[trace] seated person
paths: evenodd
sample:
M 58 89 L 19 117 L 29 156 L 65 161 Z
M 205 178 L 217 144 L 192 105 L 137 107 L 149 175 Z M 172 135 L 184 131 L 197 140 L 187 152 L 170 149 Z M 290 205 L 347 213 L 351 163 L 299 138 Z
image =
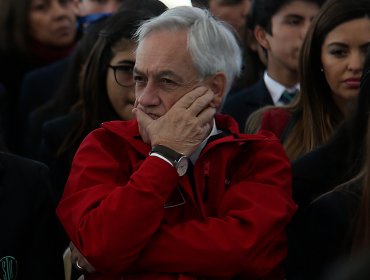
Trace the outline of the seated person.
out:
M 299 53 L 309 26 L 313 18 L 318 12 L 324 0 L 260 0 L 258 1 L 253 1 L 248 16 L 248 25 L 252 30 L 254 37 L 266 53 L 266 70 L 260 80 L 252 86 L 243 89 L 228 97 L 222 109 L 224 113 L 229 114 L 235 118 L 239 124 L 241 130 L 244 130 L 245 123 L 251 113 L 266 105 L 280 105 L 289 103 L 292 98 L 299 90 L 299 78 L 298 63 Z
M 75 265 L 86 270 L 85 279 L 188 279 L 217 277 L 224 279 L 284 279 L 284 262 L 286 255 L 286 227 L 297 208 L 291 198 L 291 175 L 290 164 L 279 141 L 270 133 L 251 136 L 239 133 L 236 122 L 231 117 L 216 114 L 241 67 L 241 53 L 234 35 L 223 23 L 216 20 L 205 10 L 193 7 L 175 7 L 146 22 L 139 28 L 134 73 L 136 102 L 133 110 L 136 120 L 107 122 L 87 136 L 80 146 L 74 158 L 71 170 L 57 213 L 72 242 L 82 255 L 75 259 Z
M 0 152 L 0 218 L 2 222 L 0 249 L 0 279 L 36 279 L 45 280 L 49 279 L 64 280 L 64 271 L 62 254 L 64 249 L 60 246 L 61 242 L 59 233 L 60 225 L 55 215 L 55 208 L 52 204 L 51 193 L 48 177 L 48 170 L 46 166 L 35 161 L 13 155 Z
M 301 214 L 299 223 L 295 224 L 295 234 L 301 238 L 300 243 L 308 246 L 293 247 L 291 252 L 292 258 L 297 259 L 300 255 L 304 258 L 300 262 L 304 265 L 302 271 L 306 278 L 300 277 L 300 279 L 316 279 L 330 269 L 330 266 L 341 258 L 347 259 L 362 248 L 369 246 L 367 206 L 368 197 L 370 156 L 369 149 L 370 138 L 369 119 L 370 98 L 369 94 L 370 86 L 370 51 L 367 52 L 357 107 L 340 128 L 330 142 L 293 162 L 294 185 L 294 198 L 299 205 Z

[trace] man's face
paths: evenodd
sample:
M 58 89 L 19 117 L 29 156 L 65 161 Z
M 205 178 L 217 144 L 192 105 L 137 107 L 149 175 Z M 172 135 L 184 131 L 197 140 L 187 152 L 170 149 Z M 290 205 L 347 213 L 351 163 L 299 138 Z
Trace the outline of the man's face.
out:
M 298 60 L 300 49 L 309 27 L 312 20 L 319 10 L 319 6 L 313 3 L 298 0 L 289 3 L 281 8 L 271 19 L 271 34 L 266 33 L 266 41 L 264 46 L 268 53 L 268 69 L 273 69 L 276 71 L 286 70 L 296 72 L 298 69 Z
M 197 72 L 194 66 L 187 48 L 187 35 L 186 31 L 159 31 L 151 33 L 139 44 L 136 53 L 136 60 L 134 72 L 134 78 L 136 82 L 135 89 L 135 95 L 137 103 L 137 107 L 149 115 L 152 119 L 156 119 L 162 116 L 184 95 L 200 84 Z

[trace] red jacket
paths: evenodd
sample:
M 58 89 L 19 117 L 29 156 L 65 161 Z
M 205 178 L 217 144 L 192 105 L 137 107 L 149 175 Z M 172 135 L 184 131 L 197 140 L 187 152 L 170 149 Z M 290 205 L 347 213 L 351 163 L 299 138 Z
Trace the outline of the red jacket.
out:
M 290 164 L 279 141 L 271 134 L 249 135 L 239 134 L 236 122 L 225 116 L 216 116 L 217 129 L 230 130 L 230 134 L 212 141 L 205 146 L 194 167 L 195 193 L 187 176 L 179 177 L 175 169 L 161 158 L 148 156 L 151 147 L 141 142 L 136 121 L 115 121 L 106 123 L 89 135 L 82 143 L 74 159 L 71 172 L 61 201 L 57 209 L 57 213 L 70 238 L 82 253 L 101 274 L 85 276 L 86 279 L 200 279 L 216 277 L 222 279 L 283 279 L 282 265 L 287 253 L 285 228 L 297 208 L 291 197 L 291 173 Z

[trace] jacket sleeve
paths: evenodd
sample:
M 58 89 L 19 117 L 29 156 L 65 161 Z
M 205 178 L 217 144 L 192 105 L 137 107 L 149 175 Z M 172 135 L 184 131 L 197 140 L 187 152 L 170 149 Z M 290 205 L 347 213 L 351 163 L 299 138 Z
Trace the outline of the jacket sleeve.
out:
M 222 200 L 218 217 L 208 217 L 203 221 L 189 221 L 174 226 L 162 225 L 156 234 L 154 239 L 146 248 L 137 265 L 138 270 L 175 273 L 184 272 L 199 276 L 212 277 L 230 276 L 240 275 L 242 279 L 283 279 L 283 275 L 276 272 L 281 268 L 287 254 L 286 237 L 286 227 L 296 210 L 296 206 L 291 197 L 291 174 L 290 163 L 278 141 L 270 140 L 253 143 L 246 153 L 239 156 L 243 159 L 233 174 L 230 186 Z
M 81 145 L 75 156 L 63 196 L 57 208 L 57 214 L 71 240 L 81 252 L 98 271 L 104 271 L 110 273 L 115 273 L 124 271 L 132 265 L 160 225 L 164 214 L 164 205 L 169 195 L 177 184 L 178 176 L 174 168 L 162 160 L 156 157 L 147 157 L 139 167 L 135 168 L 130 159 L 123 140 L 101 128 L 88 135 Z M 116 154 L 124 154 L 125 158 L 118 160 Z M 163 174 L 166 174 L 166 180 L 163 180 Z

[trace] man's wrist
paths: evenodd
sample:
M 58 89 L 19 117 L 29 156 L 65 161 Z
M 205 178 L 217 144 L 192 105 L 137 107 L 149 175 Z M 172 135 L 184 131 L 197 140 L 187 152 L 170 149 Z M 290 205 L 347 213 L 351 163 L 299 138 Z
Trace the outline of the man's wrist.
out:
M 186 156 L 173 150 L 172 149 L 162 145 L 157 145 L 153 146 L 149 155 L 152 156 L 152 155 L 160 158 L 171 164 L 174 168 L 175 167 L 179 175 L 179 176 L 183 176 L 186 172 L 188 168 L 188 164 L 189 158 Z

